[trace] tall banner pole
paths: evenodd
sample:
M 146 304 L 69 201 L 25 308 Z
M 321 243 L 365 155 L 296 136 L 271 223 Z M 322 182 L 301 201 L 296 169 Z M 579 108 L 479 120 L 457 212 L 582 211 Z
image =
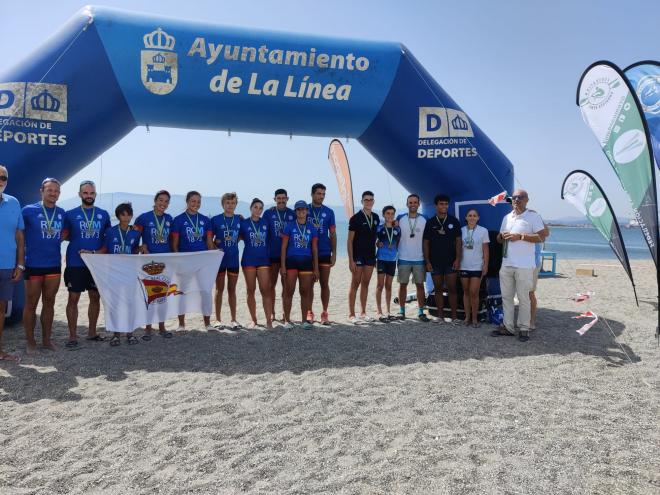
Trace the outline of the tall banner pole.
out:
M 657 269 L 658 265 L 658 245 L 659 241 L 657 197 L 655 169 L 653 151 L 649 129 L 634 88 L 621 70 L 613 63 L 606 61 L 599 61 L 588 67 L 579 81 L 576 100 L 585 122 L 592 130 L 630 199 L 633 210 L 651 254 L 656 267 L 656 280 L 658 291 L 658 301 L 660 305 L 660 274 Z M 660 312 L 655 336 L 660 338 Z
M 354 204 L 352 186 L 352 182 L 349 163 L 344 147 L 338 139 L 333 139 L 329 146 L 328 155 L 328 159 L 337 181 L 339 192 L 345 211 L 347 218 L 353 217 L 354 212 Z
M 616 256 L 623 266 L 631 282 L 637 306 L 639 306 L 634 280 L 627 252 L 620 228 L 612 207 L 602 188 L 591 174 L 582 170 L 574 170 L 567 175 L 562 185 L 561 198 L 575 206 L 578 211 L 585 215 L 607 241 Z
M 624 71 L 626 77 L 634 89 L 635 93 L 643 111 L 649 131 L 652 144 L 656 167 L 660 170 L 660 62 L 648 60 L 638 62 L 627 67 Z

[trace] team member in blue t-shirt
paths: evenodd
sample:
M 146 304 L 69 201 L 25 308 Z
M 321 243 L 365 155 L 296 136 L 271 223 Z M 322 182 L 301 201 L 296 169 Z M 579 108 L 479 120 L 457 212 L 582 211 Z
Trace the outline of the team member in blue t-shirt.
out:
M 319 270 L 320 274 L 319 281 L 321 292 L 322 311 L 320 320 L 321 324 L 326 325 L 330 324 L 328 312 L 328 308 L 330 297 L 330 289 L 329 280 L 331 268 L 335 265 L 337 248 L 336 247 L 336 225 L 334 211 L 323 204 L 326 192 L 326 187 L 320 183 L 315 183 L 311 189 L 311 197 L 312 201 L 309 205 L 308 221 L 318 230 L 319 237 L 318 244 Z M 310 311 L 313 303 L 314 294 L 312 290 L 312 299 L 310 305 Z M 309 317 L 314 320 L 313 312 Z
M 223 213 L 212 218 L 211 222 L 215 246 L 224 252 L 216 280 L 215 310 L 217 322 L 216 328 L 225 333 L 230 333 L 242 327 L 236 320 L 237 303 L 236 296 L 236 289 L 239 271 L 239 256 L 238 241 L 240 232 L 241 218 L 235 214 L 238 199 L 236 193 L 231 192 L 223 195 L 221 201 Z M 226 329 L 222 322 L 221 314 L 222 302 L 222 296 L 225 286 L 225 275 L 227 280 L 228 301 L 230 308 L 231 320 Z
M 96 327 L 100 310 L 100 299 L 96 285 L 89 270 L 85 265 L 80 255 L 82 253 L 94 253 L 104 245 L 106 231 L 110 226 L 110 218 L 108 212 L 94 205 L 96 197 L 96 189 L 93 181 L 87 180 L 80 183 L 79 196 L 82 202 L 80 206 L 66 212 L 64 222 L 64 230 L 62 237 L 69 242 L 66 253 L 66 267 L 64 273 L 64 280 L 69 292 L 66 311 L 69 330 L 69 340 L 65 347 L 74 348 L 78 346 L 77 337 L 78 303 L 82 292 L 88 291 L 89 299 L 88 315 L 89 325 L 87 340 L 98 341 L 105 339 L 96 333 Z
M 97 252 L 103 254 L 137 254 L 139 248 L 140 232 L 132 228 L 130 224 L 133 217 L 133 210 L 130 203 L 120 203 L 115 209 L 115 216 L 119 220 L 119 224 L 108 229 L 106 233 L 105 245 Z M 120 332 L 115 332 L 109 343 L 112 347 L 120 345 Z M 139 342 L 131 331 L 126 334 L 127 344 L 133 345 Z
M 384 221 L 384 225 L 379 225 L 376 230 L 377 244 L 377 277 L 376 300 L 379 321 L 386 323 L 395 318 L 390 313 L 390 305 L 392 289 L 392 281 L 396 271 L 396 265 L 398 245 L 401 238 L 401 229 L 394 225 L 394 220 L 396 211 L 393 206 L 385 206 L 382 211 Z M 385 288 L 387 315 L 383 315 L 381 303 L 383 288 Z
M 212 239 L 213 234 L 211 226 L 211 222 L 209 218 L 199 213 L 201 205 L 201 194 L 196 191 L 189 191 L 186 196 L 186 210 L 182 213 L 174 218 L 171 234 L 173 252 L 193 252 L 204 251 L 208 249 L 215 249 Z M 205 329 L 208 331 L 215 331 L 210 322 L 210 311 L 212 307 L 212 302 L 210 301 L 203 301 L 203 306 L 209 307 L 209 314 L 203 315 Z M 176 332 L 185 332 L 185 314 L 178 315 L 179 325 Z
M 28 354 L 33 354 L 36 349 L 36 341 L 34 335 L 37 307 L 41 298 L 42 308 L 40 318 L 43 347 L 52 350 L 56 349 L 51 339 L 55 300 L 61 280 L 61 244 L 65 210 L 56 206 L 60 193 L 60 182 L 53 178 L 46 178 L 40 188 L 41 202 L 24 206 L 22 213 L 25 226 L 26 268 L 24 276 L 26 295 L 23 313 L 23 324 L 26 336 Z
M 151 211 L 140 214 L 137 218 L 134 225 L 134 229 L 141 233 L 141 241 L 140 252 L 144 254 L 153 253 L 167 253 L 171 252 L 170 239 L 170 232 L 173 220 L 169 214 L 165 213 L 170 203 L 170 193 L 165 190 L 160 190 L 155 194 L 154 201 L 154 206 Z M 172 338 L 172 333 L 166 330 L 164 322 L 159 322 L 159 334 L 165 338 Z M 151 341 L 152 325 L 145 325 L 145 334 L 141 337 L 145 341 Z
M 293 296 L 297 280 L 300 284 L 299 289 L 301 301 L 303 328 L 312 328 L 313 321 L 309 319 L 311 311 L 313 284 L 319 277 L 318 252 L 318 230 L 308 220 L 308 207 L 305 201 L 298 201 L 295 205 L 296 220 L 287 224 L 282 235 L 281 256 L 281 272 L 282 278 L 286 277 L 285 290 L 283 301 L 284 310 L 285 328 L 293 328 L 290 317 Z
M 270 234 L 267 220 L 261 217 L 264 206 L 260 199 L 254 198 L 250 206 L 251 215 L 248 219 L 241 221 L 240 232 L 240 238 L 244 243 L 244 249 L 241 263 L 247 287 L 247 302 L 252 321 L 246 327 L 253 330 L 257 325 L 255 291 L 258 282 L 267 322 L 266 328 L 272 329 L 272 303 L 270 295 L 270 262 L 268 254 L 268 238 Z
M 287 207 L 288 195 L 286 189 L 277 189 L 274 194 L 275 206 L 271 208 L 264 214 L 264 218 L 268 221 L 270 234 L 269 239 L 270 272 L 271 294 L 271 298 L 273 307 L 272 314 L 272 319 L 275 320 L 275 303 L 276 295 L 275 290 L 280 272 L 280 259 L 282 240 L 282 232 L 287 224 L 294 221 L 295 214 L 294 211 Z M 285 277 L 281 277 L 282 293 L 282 300 L 284 297 L 284 287 Z

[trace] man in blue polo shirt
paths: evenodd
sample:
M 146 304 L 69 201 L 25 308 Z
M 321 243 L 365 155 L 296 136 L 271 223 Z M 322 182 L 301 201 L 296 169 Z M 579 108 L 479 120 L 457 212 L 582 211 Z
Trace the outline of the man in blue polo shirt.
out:
M 2 348 L 2 335 L 4 327 L 4 323 L 8 302 L 12 300 L 14 284 L 20 280 L 25 269 L 24 264 L 24 237 L 23 233 L 24 225 L 20 205 L 16 198 L 5 193 L 4 191 L 8 183 L 8 169 L 0 164 L 0 361 L 8 361 L 19 362 L 19 357 L 5 353 Z
M 87 180 L 81 183 L 79 189 L 79 196 L 82 202 L 80 206 L 66 212 L 64 223 L 64 231 L 63 238 L 69 241 L 66 253 L 66 266 L 64 274 L 65 283 L 69 292 L 66 311 L 69 330 L 69 340 L 66 345 L 67 348 L 74 348 L 78 346 L 77 336 L 78 304 L 82 292 L 88 291 L 89 299 L 88 317 L 89 325 L 87 340 L 103 342 L 104 338 L 97 334 L 96 327 L 100 310 L 100 298 L 96 285 L 90 272 L 81 258 L 80 253 L 94 253 L 104 247 L 106 230 L 110 227 L 110 218 L 108 212 L 94 206 L 96 195 L 96 191 L 94 182 Z

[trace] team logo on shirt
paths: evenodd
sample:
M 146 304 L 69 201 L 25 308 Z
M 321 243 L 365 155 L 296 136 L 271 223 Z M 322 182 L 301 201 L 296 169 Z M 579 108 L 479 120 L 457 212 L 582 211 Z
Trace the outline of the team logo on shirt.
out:
M 147 310 L 151 304 L 163 304 L 168 296 L 175 296 L 185 294 L 178 290 L 177 284 L 171 283 L 171 278 L 162 274 L 166 267 L 165 263 L 152 261 L 142 266 L 142 271 L 147 275 L 143 278 L 139 278 Z
M 159 27 L 154 31 L 145 35 L 143 38 L 145 49 L 141 51 L 141 79 L 146 89 L 152 93 L 158 95 L 165 95 L 170 93 L 175 89 L 178 79 L 178 62 L 177 53 L 173 51 L 176 41 L 174 37 L 166 33 L 163 29 Z

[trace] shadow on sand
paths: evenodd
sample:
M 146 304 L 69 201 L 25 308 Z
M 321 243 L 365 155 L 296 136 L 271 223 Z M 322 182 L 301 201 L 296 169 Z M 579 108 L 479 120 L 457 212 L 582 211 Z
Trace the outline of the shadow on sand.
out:
M 414 320 L 367 326 L 355 326 L 339 324 L 307 330 L 244 331 L 231 335 L 193 331 L 167 340 L 157 336 L 150 342 L 128 347 L 123 339 L 119 347 L 111 347 L 106 343 L 88 342 L 81 338 L 81 347 L 73 351 L 61 349 L 55 353 L 43 350 L 34 357 L 24 357 L 22 365 L 0 362 L 0 366 L 8 376 L 0 376 L 0 402 L 11 401 L 26 403 L 47 399 L 62 401 L 77 401 L 82 397 L 73 391 L 78 385 L 78 379 L 104 376 L 111 381 L 125 380 L 131 371 L 220 373 L 226 375 L 276 373 L 284 372 L 299 373 L 327 368 L 362 367 L 375 365 L 400 366 L 415 363 L 445 362 L 492 358 L 501 359 L 552 354 L 565 355 L 577 353 L 601 358 L 612 366 L 624 366 L 629 360 L 602 321 L 582 337 L 576 333 L 584 320 L 572 320 L 573 313 L 539 308 L 537 324 L 539 328 L 527 343 L 521 343 L 514 337 L 490 337 L 491 325 L 484 324 L 478 329 L 432 323 L 422 323 Z M 4 335 L 8 349 L 22 347 L 22 327 L 8 328 Z M 624 325 L 616 320 L 608 320 L 611 329 L 617 337 L 625 330 Z M 56 338 L 61 344 L 66 334 L 64 322 L 56 322 Z M 621 344 L 633 363 L 640 359 L 629 347 Z

